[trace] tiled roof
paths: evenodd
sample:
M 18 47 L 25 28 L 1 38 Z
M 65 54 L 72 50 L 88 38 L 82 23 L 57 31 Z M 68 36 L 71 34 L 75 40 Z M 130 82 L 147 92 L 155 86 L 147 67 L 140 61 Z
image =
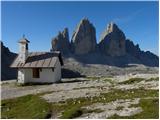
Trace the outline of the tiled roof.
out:
M 21 63 L 19 60 L 19 54 L 12 64 L 11 67 L 16 68 L 54 68 L 57 61 L 59 58 L 59 60 L 62 66 L 63 64 L 63 63 L 60 52 L 58 51 L 54 51 L 56 52 L 32 52 L 28 54 L 28 57 L 25 63 Z

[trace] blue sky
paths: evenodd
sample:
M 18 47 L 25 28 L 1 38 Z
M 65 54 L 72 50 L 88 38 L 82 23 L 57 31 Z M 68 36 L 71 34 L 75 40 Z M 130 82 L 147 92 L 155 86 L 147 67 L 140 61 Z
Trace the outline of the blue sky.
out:
M 96 32 L 97 42 L 98 44 L 100 36 L 106 27 L 108 23 L 112 21 L 116 23 L 119 27 L 125 33 L 126 37 L 132 40 L 135 44 L 139 43 L 141 50 L 148 50 L 158 55 L 158 32 L 159 34 L 158 27 L 158 1 L 146 2 L 112 2 L 107 1 L 105 2 L 72 2 L 56 2 L 52 1 L 48 2 L 32 2 L 26 1 L 28 2 L 2 2 L 1 11 L 2 19 L 1 17 L 2 30 L 2 34 L 1 38 L 5 45 L 10 48 L 11 51 L 18 52 L 18 45 L 17 41 L 21 38 L 23 34 L 30 40 L 29 51 L 49 51 L 51 47 L 51 39 L 57 35 L 58 31 L 62 31 L 67 26 L 69 30 L 70 38 L 71 39 L 72 34 L 80 20 L 86 16 L 96 28 Z

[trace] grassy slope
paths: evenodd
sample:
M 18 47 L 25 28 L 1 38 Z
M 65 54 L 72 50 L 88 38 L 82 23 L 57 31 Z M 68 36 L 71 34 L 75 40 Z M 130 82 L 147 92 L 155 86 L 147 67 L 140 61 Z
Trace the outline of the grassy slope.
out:
M 113 101 L 119 99 L 130 99 L 135 98 L 154 97 L 158 97 L 158 90 L 131 90 L 123 91 L 119 90 L 115 90 L 106 94 L 102 94 L 98 97 L 90 98 L 83 98 L 71 99 L 64 101 L 66 102 L 54 103 L 48 103 L 42 99 L 37 95 L 29 95 L 17 98 L 6 100 L 2 100 L 2 118 L 48 118 L 51 112 L 55 114 L 62 112 L 62 114 L 61 118 L 72 118 L 80 116 L 83 113 L 95 112 L 100 110 L 96 110 L 88 111 L 84 109 L 81 109 L 82 106 L 90 105 L 94 103 L 101 102 L 105 103 Z M 146 99 L 142 99 L 142 101 L 139 105 L 143 108 L 144 112 L 140 113 L 141 114 L 134 117 L 136 118 L 157 118 L 158 116 L 158 101 L 155 102 L 154 100 L 152 101 Z M 113 117 L 119 118 L 121 117 L 114 116 Z M 127 118 L 129 117 L 125 117 L 123 118 Z
M 101 102 L 105 103 L 113 101 L 119 99 L 129 99 L 136 98 L 153 97 L 158 97 L 158 90 L 129 90 L 127 91 L 115 90 L 113 91 L 105 94 L 101 94 L 100 97 L 94 97 L 93 99 L 87 98 L 80 98 L 72 100 L 73 99 L 68 100 L 64 103 L 54 104 L 52 104 L 52 109 L 58 110 L 57 109 L 57 107 L 59 112 L 63 110 L 61 118 L 73 118 L 75 117 L 74 113 L 77 113 L 78 110 L 82 112 L 78 112 L 79 113 L 81 114 L 76 114 L 77 117 L 81 115 L 83 113 L 88 113 L 92 111 L 86 111 L 85 109 L 81 109 L 82 106 L 84 106 L 99 102 Z M 135 118 L 141 118 L 140 116 L 145 116 L 143 117 L 142 118 L 157 118 L 158 116 L 158 106 L 152 101 L 146 100 L 148 99 L 146 99 L 143 100 L 142 98 L 143 102 L 141 102 L 139 106 L 143 106 L 141 107 L 145 111 L 139 114 L 141 115 L 138 116 L 133 117 Z M 146 106 L 147 103 L 149 105 L 146 107 L 143 107 L 144 106 Z M 150 107 L 150 109 L 145 109 L 148 107 Z M 96 112 L 94 109 L 92 112 Z M 154 111 L 154 115 L 152 114 Z M 123 118 L 127 118 L 129 117 L 125 117 Z M 119 117 L 120 119 L 119 115 L 117 118 Z M 149 101 L 149 103 L 147 102 Z M 158 104 L 157 102 L 156 104 Z M 152 105 L 154 106 L 151 106 Z
M 122 117 L 115 115 L 110 118 L 158 118 L 159 114 L 158 107 L 158 103 L 159 105 L 158 99 L 143 99 L 143 98 L 148 97 L 158 97 L 158 90 L 150 90 L 138 89 L 135 89 L 131 90 L 111 90 L 111 92 L 103 94 L 97 97 L 89 98 L 85 98 L 69 99 L 64 102 L 54 103 L 48 103 L 44 100 L 39 98 L 39 96 L 44 94 L 34 95 L 29 95 L 12 99 L 6 100 L 2 100 L 2 118 L 49 118 L 51 113 L 55 114 L 55 115 L 62 112 L 62 114 L 60 118 L 74 118 L 79 116 L 84 113 L 99 112 L 102 110 L 91 110 L 89 111 L 85 109 L 82 109 L 81 107 L 95 103 L 100 102 L 106 103 L 109 102 L 119 99 L 123 99 L 142 98 L 140 104 L 137 106 L 141 106 L 143 110 L 144 111 L 134 116 L 126 117 Z
M 45 118 L 49 117 L 49 105 L 46 101 L 39 98 L 39 96 L 35 95 L 29 95 L 25 96 L 12 99 L 4 100 L 2 100 L 2 109 L 1 113 L 2 111 L 1 117 L 4 118 L 32 118 L 30 119 L 35 118 Z

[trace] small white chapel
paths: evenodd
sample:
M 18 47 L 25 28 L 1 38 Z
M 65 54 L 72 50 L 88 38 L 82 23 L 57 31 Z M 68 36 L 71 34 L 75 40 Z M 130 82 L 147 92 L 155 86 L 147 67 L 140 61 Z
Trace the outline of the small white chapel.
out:
M 19 42 L 19 53 L 16 58 L 13 62 L 10 67 L 19 69 L 18 70 L 18 74 L 17 79 L 18 83 L 24 84 L 27 83 L 51 83 L 60 82 L 61 80 L 61 67 L 63 64 L 62 56 L 61 55 L 60 51 L 44 52 L 29 52 L 28 47 L 28 43 L 30 43 L 24 36 Z

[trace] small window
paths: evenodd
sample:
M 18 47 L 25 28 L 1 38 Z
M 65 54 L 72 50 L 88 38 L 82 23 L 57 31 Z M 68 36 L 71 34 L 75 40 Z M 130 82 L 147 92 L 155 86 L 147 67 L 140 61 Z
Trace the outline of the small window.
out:
M 28 44 L 26 44 L 26 50 L 28 50 Z
M 39 78 L 40 76 L 39 72 L 39 68 L 33 68 L 32 70 L 33 74 L 33 78 Z

